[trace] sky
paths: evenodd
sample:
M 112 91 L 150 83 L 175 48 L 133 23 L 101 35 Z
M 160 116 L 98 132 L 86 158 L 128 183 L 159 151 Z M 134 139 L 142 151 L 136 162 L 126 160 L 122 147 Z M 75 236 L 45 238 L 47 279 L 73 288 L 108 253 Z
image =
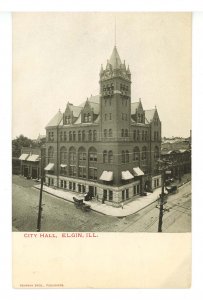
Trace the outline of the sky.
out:
M 176 136 L 189 137 L 191 125 L 191 13 L 186 13 L 13 13 L 13 115 L 12 134 L 13 138 L 22 134 L 30 138 L 36 138 L 39 134 L 45 134 L 45 127 L 52 117 L 56 114 L 59 109 L 63 112 L 68 101 L 76 105 L 82 103 L 91 95 L 99 95 L 99 74 L 101 63 L 105 66 L 112 53 L 115 42 L 115 18 L 116 20 L 116 44 L 121 60 L 129 64 L 132 76 L 132 97 L 130 101 L 134 102 L 141 98 L 144 109 L 157 108 L 162 124 L 162 136 Z

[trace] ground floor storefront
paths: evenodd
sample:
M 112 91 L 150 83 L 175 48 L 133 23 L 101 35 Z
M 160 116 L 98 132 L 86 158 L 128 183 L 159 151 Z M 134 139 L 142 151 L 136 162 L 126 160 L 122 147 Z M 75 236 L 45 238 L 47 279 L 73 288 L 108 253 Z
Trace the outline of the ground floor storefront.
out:
M 128 183 L 118 187 L 116 186 L 108 185 L 81 179 L 71 178 L 60 176 L 58 177 L 54 175 L 47 174 L 45 178 L 45 185 L 54 187 L 62 189 L 75 192 L 81 194 L 88 193 L 97 200 L 103 203 L 113 206 L 118 207 L 122 206 L 122 203 L 127 203 L 133 200 L 141 195 L 145 189 L 146 185 L 151 181 L 153 186 L 153 189 L 157 188 L 161 186 L 161 176 L 159 175 L 155 177 L 139 176 L 133 180 L 133 182 Z
M 34 179 L 39 179 L 40 177 L 40 171 L 39 162 L 34 163 L 28 162 L 21 164 L 21 175 L 27 178 Z

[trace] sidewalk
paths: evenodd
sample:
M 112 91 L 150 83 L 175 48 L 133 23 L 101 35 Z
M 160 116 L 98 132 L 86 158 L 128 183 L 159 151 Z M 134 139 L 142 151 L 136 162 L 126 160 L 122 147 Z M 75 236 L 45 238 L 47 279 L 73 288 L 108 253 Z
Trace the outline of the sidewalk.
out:
M 120 207 L 118 208 L 107 205 L 100 202 L 94 199 L 90 201 L 83 201 L 86 203 L 90 205 L 92 210 L 93 210 L 106 215 L 118 217 L 124 217 L 135 213 L 154 202 L 158 199 L 159 195 L 161 192 L 161 188 L 157 188 L 153 193 L 148 193 L 148 195 L 147 196 L 137 197 L 129 203 L 125 205 L 123 209 Z M 45 186 L 44 185 L 43 190 L 43 191 L 52 195 L 74 203 L 73 197 L 76 196 L 77 198 L 78 194 L 71 191 L 66 191 L 49 187 Z M 40 189 L 40 185 L 35 185 L 34 188 L 39 189 Z
M 135 213 L 146 207 L 154 202 L 159 198 L 159 194 L 161 193 L 161 187 L 156 189 L 153 193 L 147 193 L 147 196 L 134 197 L 136 198 L 127 204 L 125 204 L 123 209 L 120 207 L 118 208 L 107 205 L 100 202 L 94 199 L 90 201 L 83 201 L 86 203 L 90 205 L 92 210 L 93 210 L 106 215 L 118 217 L 124 217 Z M 70 191 L 66 191 L 50 187 L 44 186 L 43 191 L 47 193 L 70 202 L 74 203 L 73 197 L 76 196 L 76 197 L 80 194 Z M 34 188 L 39 189 L 40 189 L 40 185 L 35 185 Z

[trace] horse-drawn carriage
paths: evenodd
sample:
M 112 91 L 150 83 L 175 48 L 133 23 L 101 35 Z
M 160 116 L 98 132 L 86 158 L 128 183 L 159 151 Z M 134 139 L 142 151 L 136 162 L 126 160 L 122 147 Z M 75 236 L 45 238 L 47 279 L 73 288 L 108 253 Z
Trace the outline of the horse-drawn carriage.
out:
M 79 208 L 83 211 L 88 212 L 86 211 L 90 211 L 91 207 L 91 206 L 84 203 L 83 200 L 84 200 L 83 198 L 79 198 L 73 197 L 75 207 L 78 208 Z
M 167 186 L 165 187 L 168 193 L 169 194 L 173 194 L 178 192 L 178 188 L 177 185 L 170 185 L 172 186 Z

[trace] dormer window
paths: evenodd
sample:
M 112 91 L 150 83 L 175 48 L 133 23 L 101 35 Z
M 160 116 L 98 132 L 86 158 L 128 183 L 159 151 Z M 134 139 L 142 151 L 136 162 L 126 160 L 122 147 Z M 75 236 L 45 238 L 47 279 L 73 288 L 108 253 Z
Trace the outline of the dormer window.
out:
M 92 115 L 88 114 L 88 122 L 91 122 L 91 116 Z
M 69 116 L 65 116 L 64 120 L 64 124 L 70 124 L 71 122 L 71 117 Z
M 84 122 L 88 122 L 88 117 L 85 113 L 84 116 Z

